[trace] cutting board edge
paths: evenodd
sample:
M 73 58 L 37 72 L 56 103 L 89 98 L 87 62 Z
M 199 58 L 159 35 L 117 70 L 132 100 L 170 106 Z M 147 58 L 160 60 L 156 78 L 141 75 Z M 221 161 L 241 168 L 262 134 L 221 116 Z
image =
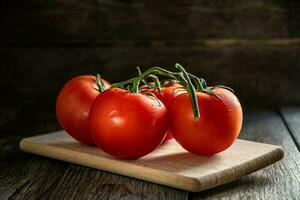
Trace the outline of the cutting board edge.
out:
M 264 168 L 281 160 L 284 156 L 284 150 L 281 146 L 275 145 L 270 145 L 274 147 L 274 149 L 273 150 L 268 152 L 261 156 L 253 159 L 229 169 L 226 169 L 222 171 L 214 173 L 211 174 L 200 178 L 202 179 L 202 185 L 206 185 L 205 187 L 203 186 L 198 186 L 198 190 L 196 191 L 191 191 L 194 192 L 198 192 L 212 188 L 219 186 L 223 184 L 232 182 L 252 173 Z M 214 176 L 216 180 L 222 180 L 215 183 L 208 181 L 205 183 L 203 183 L 203 180 L 209 180 L 211 179 L 207 178 L 211 176 Z M 227 174 L 235 174 L 228 177 L 232 177 L 230 178 L 224 179 L 222 173 Z M 255 167 L 249 167 L 251 164 L 255 162 L 256 161 Z M 243 170 L 238 169 L 243 167 Z M 234 173 L 236 172 L 241 172 L 239 173 Z M 263 144 L 265 143 L 260 143 Z

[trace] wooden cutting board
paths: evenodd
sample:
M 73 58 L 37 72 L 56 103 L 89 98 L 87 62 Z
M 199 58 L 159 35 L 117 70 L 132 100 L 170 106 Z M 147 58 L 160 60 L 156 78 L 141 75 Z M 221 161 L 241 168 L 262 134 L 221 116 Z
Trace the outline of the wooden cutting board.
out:
M 284 154 L 283 149 L 278 146 L 237 139 L 230 148 L 223 152 L 210 157 L 197 156 L 189 153 L 180 146 L 174 139 L 165 143 L 154 151 L 146 156 L 134 161 L 120 160 L 112 157 L 106 154 L 98 148 L 84 145 L 76 141 L 63 131 L 22 139 L 20 143 L 20 148 L 24 151 L 60 160 L 107 171 L 143 180 L 186 190 L 196 192 L 211 188 L 240 178 L 243 176 L 265 167 L 283 158 Z

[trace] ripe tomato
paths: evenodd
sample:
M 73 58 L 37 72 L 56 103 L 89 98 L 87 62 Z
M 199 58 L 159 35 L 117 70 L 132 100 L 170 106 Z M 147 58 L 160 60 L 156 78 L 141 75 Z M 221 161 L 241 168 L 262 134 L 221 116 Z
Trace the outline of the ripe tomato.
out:
M 103 151 L 117 157 L 125 159 L 136 159 L 149 153 L 155 149 L 162 141 L 168 127 L 168 116 L 167 111 L 163 103 L 158 100 L 142 94 L 130 93 L 126 90 L 115 88 L 110 88 L 96 98 L 91 108 L 89 118 L 89 127 L 95 142 Z
M 242 111 L 241 106 L 236 96 L 228 90 L 220 88 L 213 89 L 213 91 L 222 98 L 219 100 L 214 97 L 204 93 L 196 92 L 200 111 L 200 117 L 197 121 L 193 117 L 193 113 L 190 100 L 188 94 L 184 93 L 178 96 L 173 102 L 170 113 L 171 121 L 171 128 L 173 135 L 179 144 L 180 144 L 187 150 L 192 153 L 200 155 L 212 155 L 227 149 L 234 141 L 237 137 L 240 131 L 242 123 Z
M 96 81 L 96 77 L 91 75 L 82 75 L 73 78 L 66 83 L 61 90 L 57 98 L 56 105 L 56 115 L 59 122 L 63 129 L 68 133 L 74 138 L 79 141 L 86 144 L 90 145 L 94 144 L 92 137 L 88 129 L 88 116 L 90 108 L 93 102 L 98 95 L 100 91 L 97 91 Z M 111 85 L 104 80 L 103 81 L 107 89 Z
M 178 96 L 181 92 L 175 90 L 179 88 L 179 87 L 183 87 L 181 85 L 177 83 L 173 83 L 173 84 L 167 87 L 163 87 L 160 92 L 156 89 L 151 91 L 154 92 L 158 99 L 162 101 L 166 107 L 168 111 L 170 110 L 171 106 L 172 103 L 176 96 Z M 169 140 L 173 138 L 172 132 L 171 132 L 170 128 L 168 128 L 166 136 L 164 140 L 165 141 Z

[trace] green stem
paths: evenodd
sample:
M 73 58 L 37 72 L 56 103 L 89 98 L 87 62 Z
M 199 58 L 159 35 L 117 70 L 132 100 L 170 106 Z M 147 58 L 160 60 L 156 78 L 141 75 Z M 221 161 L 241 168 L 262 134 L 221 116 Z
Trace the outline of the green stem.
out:
M 201 78 L 199 78 L 196 76 L 192 74 L 188 73 L 188 74 L 192 79 L 196 85 L 197 91 L 200 92 L 204 91 L 206 86 L 205 80 Z
M 186 71 L 180 64 L 176 63 L 175 66 L 177 68 L 182 72 L 182 78 L 186 80 L 187 86 L 186 88 L 190 98 L 192 105 L 193 112 L 194 116 L 194 119 L 197 120 L 200 118 L 200 112 L 199 108 L 198 101 L 195 88 L 192 83 L 190 79 L 189 75 Z
M 219 100 L 221 99 L 220 96 L 219 96 L 211 89 L 209 88 L 211 87 L 207 87 L 206 81 L 202 78 L 198 78 L 198 77 L 193 75 L 189 73 L 187 74 L 192 78 L 195 83 L 197 87 L 197 91 L 199 92 L 203 92 L 212 96 L 213 96 Z
M 142 73 L 140 68 L 139 67 L 138 65 L 137 68 L 139 77 Z M 147 85 L 147 82 L 144 78 L 142 81 L 144 85 Z
M 161 89 L 161 84 L 159 78 L 157 76 L 150 74 L 148 77 L 152 78 L 155 84 L 153 88 L 159 89 L 158 90 L 160 93 Z M 151 85 L 147 86 L 150 87 L 150 86 Z
M 105 90 L 105 86 L 103 82 L 100 74 L 96 74 L 96 84 L 100 92 L 103 92 Z

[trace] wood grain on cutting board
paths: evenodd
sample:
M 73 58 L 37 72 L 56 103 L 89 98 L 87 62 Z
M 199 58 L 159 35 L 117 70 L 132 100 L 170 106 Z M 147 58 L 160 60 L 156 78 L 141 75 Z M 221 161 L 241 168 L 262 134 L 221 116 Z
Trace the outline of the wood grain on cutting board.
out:
M 195 192 L 207 189 L 235 180 L 243 176 L 267 166 L 279 160 L 283 157 L 283 152 L 282 148 L 278 146 L 237 139 L 234 144 L 227 150 L 214 156 L 208 157 L 199 156 L 191 154 L 185 150 L 174 140 L 169 141 L 164 144 L 151 153 L 144 157 L 133 161 L 121 160 L 111 157 L 96 147 L 92 147 L 81 144 L 76 141 L 63 131 L 59 132 L 22 139 L 20 143 L 20 148 L 24 151 L 52 158 L 107 171 L 140 179 L 177 188 Z

